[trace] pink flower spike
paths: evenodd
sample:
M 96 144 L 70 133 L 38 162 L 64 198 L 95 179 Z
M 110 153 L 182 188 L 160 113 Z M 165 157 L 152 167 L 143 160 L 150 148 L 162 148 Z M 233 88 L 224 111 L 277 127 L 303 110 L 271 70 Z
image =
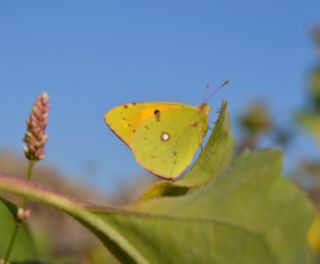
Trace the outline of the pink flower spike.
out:
M 27 130 L 24 137 L 25 146 L 24 147 L 24 151 L 26 158 L 33 161 L 37 161 L 43 159 L 45 156 L 45 144 L 49 138 L 45 132 L 48 123 L 49 101 L 49 97 L 47 93 L 42 93 L 37 99 L 33 107 L 29 117 L 26 123 Z

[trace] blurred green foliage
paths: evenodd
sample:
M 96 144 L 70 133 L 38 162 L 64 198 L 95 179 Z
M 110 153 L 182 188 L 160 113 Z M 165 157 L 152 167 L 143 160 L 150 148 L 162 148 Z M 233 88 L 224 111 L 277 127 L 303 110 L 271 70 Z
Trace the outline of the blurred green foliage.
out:
M 320 66 L 317 65 L 314 69 L 311 74 L 310 81 L 310 97 L 312 105 L 316 113 L 319 113 L 320 111 Z
M 265 105 L 261 103 L 256 102 L 251 104 L 250 104 L 246 110 L 240 117 L 240 123 L 241 127 L 245 130 L 245 132 L 251 135 L 252 136 L 257 136 L 261 134 L 269 131 L 272 127 L 272 120 Z

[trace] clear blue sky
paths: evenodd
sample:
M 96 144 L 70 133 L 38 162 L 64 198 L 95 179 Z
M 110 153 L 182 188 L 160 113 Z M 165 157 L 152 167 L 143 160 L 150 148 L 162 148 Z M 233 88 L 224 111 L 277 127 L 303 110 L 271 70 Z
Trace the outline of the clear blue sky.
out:
M 289 117 L 292 109 L 301 106 L 304 101 L 306 74 L 315 59 L 315 54 L 309 33 L 313 25 L 320 22 L 320 2 L 315 0 L 226 1 L 73 1 L 0 1 L 0 89 L 1 93 L 0 114 L 1 131 L 0 150 L 11 149 L 22 155 L 22 139 L 25 129 L 25 122 L 35 97 L 44 90 L 51 96 L 51 107 L 46 162 L 71 175 L 109 192 L 113 192 L 121 183 L 134 180 L 135 176 L 145 172 L 135 163 L 132 153 L 108 130 L 103 121 L 104 113 L 113 106 L 129 102 L 165 100 L 178 101 L 196 105 L 204 99 L 204 88 L 207 83 L 218 85 L 226 79 L 230 79 L 230 86 L 218 93 L 211 102 L 213 108 L 218 108 L 222 98 L 229 100 L 231 116 L 235 119 L 246 104 L 255 98 L 261 98 L 271 105 L 273 114 L 284 120 Z M 87 166 L 97 166 L 95 173 L 86 176 Z

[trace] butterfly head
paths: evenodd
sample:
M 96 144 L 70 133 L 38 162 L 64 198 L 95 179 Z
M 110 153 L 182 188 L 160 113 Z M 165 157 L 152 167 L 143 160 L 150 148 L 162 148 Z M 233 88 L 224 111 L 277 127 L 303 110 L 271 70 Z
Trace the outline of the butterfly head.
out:
M 205 113 L 207 116 L 210 112 L 210 105 L 206 103 L 203 103 L 198 106 L 199 111 Z

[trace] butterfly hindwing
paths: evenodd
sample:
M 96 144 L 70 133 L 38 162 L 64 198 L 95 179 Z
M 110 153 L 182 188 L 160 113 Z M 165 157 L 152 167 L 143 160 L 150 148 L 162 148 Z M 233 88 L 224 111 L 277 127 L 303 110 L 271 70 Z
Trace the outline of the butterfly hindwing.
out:
M 208 121 L 206 113 L 202 112 L 196 107 L 184 105 L 183 108 L 166 111 L 159 110 L 156 114 L 143 122 L 137 127 L 130 140 L 129 145 L 137 160 L 144 168 L 157 175 L 166 178 L 173 179 L 179 176 L 193 160 L 193 157 L 207 130 Z

